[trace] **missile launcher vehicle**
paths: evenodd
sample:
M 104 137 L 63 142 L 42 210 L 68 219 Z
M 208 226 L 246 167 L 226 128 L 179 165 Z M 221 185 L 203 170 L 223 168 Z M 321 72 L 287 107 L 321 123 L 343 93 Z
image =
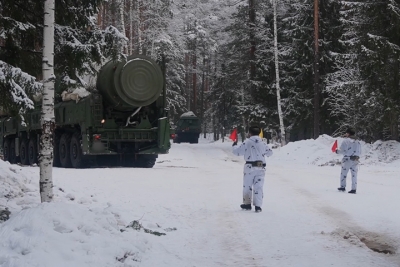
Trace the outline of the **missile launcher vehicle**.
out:
M 169 153 L 171 132 L 166 101 L 165 74 L 165 67 L 161 67 L 150 58 L 142 55 L 134 55 L 121 62 L 109 61 L 99 71 L 95 90 L 82 97 L 78 89 L 71 92 L 63 91 L 61 100 L 55 102 L 55 126 L 53 138 L 54 150 L 53 158 L 54 166 L 68 168 L 76 168 L 96 166 L 124 166 L 149 168 L 153 167 L 159 154 Z M 21 116 L 11 117 L 4 114 L 0 117 L 0 149 L 5 159 L 11 163 L 19 163 L 23 165 L 31 165 L 38 162 L 39 141 L 41 134 L 41 108 L 39 103 L 34 110 L 30 110 Z

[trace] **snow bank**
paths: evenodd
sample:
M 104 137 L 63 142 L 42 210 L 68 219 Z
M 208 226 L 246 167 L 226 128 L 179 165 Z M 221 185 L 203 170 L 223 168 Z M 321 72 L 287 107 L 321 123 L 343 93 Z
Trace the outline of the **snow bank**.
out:
M 0 160 L 0 211 L 6 209 L 12 212 L 19 210 L 23 208 L 30 207 L 36 204 L 39 199 L 37 198 L 38 192 L 37 188 L 32 183 L 31 177 L 24 172 L 22 168 L 17 165 L 11 165 L 10 163 Z M 38 187 L 39 176 L 37 179 L 37 185 Z
M 137 266 L 141 260 L 141 254 L 146 250 L 147 242 L 140 237 L 137 231 L 120 231 L 115 217 L 109 210 L 88 208 L 78 204 L 54 203 L 44 203 L 36 207 L 24 210 L 20 212 L 1 225 L 0 230 L 0 266 L 36 266 L 47 267 L 93 266 L 122 266 L 126 267 Z
M 269 158 L 271 162 L 275 161 L 299 164 L 310 164 L 320 166 L 333 166 L 341 163 L 342 156 L 332 152 L 331 149 L 335 141 L 338 140 L 339 147 L 344 138 L 334 138 L 328 135 L 321 135 L 317 140 L 312 139 L 290 142 L 286 145 L 282 147 L 276 144 L 269 144 L 271 148 L 273 148 L 274 153 L 273 157 Z M 361 147 L 362 153 L 360 159 L 360 165 L 389 165 L 393 167 L 400 167 L 400 143 L 396 141 L 377 141 L 371 144 L 361 141 Z M 214 143 L 215 145 L 222 146 L 232 142 L 227 136 L 223 143 L 221 138 L 214 142 L 212 134 L 207 134 L 207 138 L 205 140 L 201 134 L 201 138 L 202 142 Z
M 279 148 L 274 155 L 277 160 L 291 162 L 324 166 L 339 164 L 343 156 L 332 152 L 331 148 L 337 139 L 339 147 L 344 138 L 336 138 L 326 135 L 322 135 L 315 140 L 311 139 L 293 142 L 289 142 L 286 146 Z M 400 143 L 396 141 L 376 141 L 375 143 L 369 144 L 361 141 L 361 149 L 362 151 L 360 159 L 360 165 L 380 165 L 392 163 L 395 165 L 400 165 Z
M 98 203 L 98 199 L 88 198 L 80 195 L 75 197 L 73 192 L 66 192 L 55 184 L 54 189 L 55 198 L 53 203 L 40 203 L 38 167 L 22 167 L 0 160 L 0 267 L 20 267 L 31 266 L 50 267 L 91 266 L 100 267 L 119 266 L 130 267 L 139 266 L 143 255 L 150 245 L 147 236 L 164 236 L 171 229 L 161 229 L 157 224 L 153 230 L 143 227 L 139 220 L 128 223 L 122 219 L 117 209 L 110 204 Z

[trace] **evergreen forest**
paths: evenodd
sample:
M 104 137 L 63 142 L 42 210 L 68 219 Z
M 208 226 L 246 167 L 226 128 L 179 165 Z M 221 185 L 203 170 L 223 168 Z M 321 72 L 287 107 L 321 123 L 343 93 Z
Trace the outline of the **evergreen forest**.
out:
M 204 133 L 213 133 L 216 140 L 236 127 L 245 128 L 255 123 L 261 125 L 267 135 L 279 135 L 281 129 L 278 108 L 281 104 L 286 140 L 292 141 L 315 138 L 323 134 L 339 136 L 349 127 L 355 128 L 358 137 L 368 142 L 379 140 L 399 140 L 400 106 L 400 0 L 263 0 L 55 0 L 55 59 L 56 92 L 91 86 L 91 77 L 95 77 L 101 63 L 133 54 L 145 54 L 156 60 L 166 57 L 166 76 L 167 98 L 171 122 L 175 124 L 182 113 L 192 111 L 201 118 Z M 35 106 L 32 98 L 42 87 L 43 11 L 44 0 L 0 0 L 0 113 L 18 115 Z M 276 5 L 277 47 L 274 46 L 274 1 Z M 280 89 L 280 101 L 277 100 L 277 81 Z M 278 55 L 279 69 L 275 61 L 275 51 Z

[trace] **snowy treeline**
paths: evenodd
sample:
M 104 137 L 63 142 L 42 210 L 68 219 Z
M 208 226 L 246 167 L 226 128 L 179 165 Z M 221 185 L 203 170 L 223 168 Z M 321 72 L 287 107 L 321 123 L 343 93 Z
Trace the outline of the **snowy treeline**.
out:
M 359 136 L 367 141 L 382 139 L 399 139 L 399 108 L 400 104 L 399 63 L 399 52 L 400 2 L 391 0 L 377 1 L 353 0 L 349 1 L 328 0 L 319 2 L 319 52 L 320 96 L 317 102 L 319 106 L 319 134 L 341 134 L 347 126 L 351 126 L 355 128 Z M 215 66 L 215 78 L 212 82 L 210 100 L 213 107 L 210 113 L 224 126 L 229 127 L 253 121 L 262 123 L 265 129 L 280 131 L 276 95 L 274 54 L 273 15 L 272 1 L 249 1 L 231 1 L 236 4 L 229 25 L 224 29 L 230 38 L 218 46 L 217 55 L 220 63 Z M 285 124 L 290 140 L 297 140 L 313 137 L 314 120 L 313 116 L 314 100 L 314 16 L 314 1 L 290 0 L 278 0 L 278 30 L 280 81 Z M 252 56 L 252 48 L 255 41 L 255 56 Z M 251 17 L 253 8 L 256 15 Z
M 279 132 L 274 44 L 273 6 L 271 0 L 225 0 L 157 0 L 153 1 L 137 0 L 79 1 L 61 0 L 56 2 L 56 41 L 55 60 L 58 92 L 72 86 L 80 86 L 84 82 L 82 75 L 96 72 L 96 67 L 106 58 L 138 53 L 149 55 L 158 61 L 165 55 L 167 67 L 167 97 L 174 123 L 184 111 L 192 110 L 201 117 L 205 131 L 221 132 L 254 122 L 260 123 L 266 131 Z M 375 1 L 371 0 L 326 0 L 319 3 L 319 51 L 320 95 L 317 101 L 320 112 L 319 133 L 333 135 L 341 133 L 348 126 L 355 127 L 359 136 L 367 141 L 382 139 L 399 139 L 399 107 L 400 99 L 399 78 L 399 52 L 400 2 L 392 0 Z M 277 10 L 280 87 L 285 128 L 288 140 L 298 140 L 313 137 L 314 121 L 313 112 L 315 103 L 314 86 L 314 10 L 313 1 L 293 0 L 277 0 Z M 7 0 L 0 3 L 0 60 L 40 81 L 43 1 Z M 9 79 L 0 79 L 0 97 L 10 95 Z M 31 87 L 24 86 L 20 82 L 18 87 L 30 94 Z

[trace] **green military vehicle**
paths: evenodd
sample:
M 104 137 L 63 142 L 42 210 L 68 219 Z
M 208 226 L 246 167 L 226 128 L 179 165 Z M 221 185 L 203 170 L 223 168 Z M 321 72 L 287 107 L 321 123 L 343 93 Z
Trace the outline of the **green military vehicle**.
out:
M 80 94 L 63 92 L 61 100 L 56 101 L 55 108 L 55 126 L 53 139 L 54 147 L 54 166 L 69 168 L 78 168 L 95 165 L 106 166 L 125 166 L 150 168 L 154 166 L 158 154 L 165 154 L 169 152 L 170 146 L 170 127 L 166 105 L 165 68 L 161 68 L 157 63 L 148 57 L 141 55 L 134 55 L 121 62 L 111 61 L 105 64 L 101 69 L 98 75 L 96 88 L 82 98 Z M 0 117 L 0 145 L 5 159 L 11 163 L 20 163 L 24 165 L 31 165 L 38 162 L 39 141 L 41 134 L 41 109 L 39 103 L 35 109 L 29 111 L 21 117 L 9 117 L 4 115 Z
M 201 122 L 199 118 L 191 111 L 190 111 L 181 115 L 176 127 L 175 132 L 175 136 L 173 140 L 174 143 L 188 142 L 191 143 L 198 143 L 198 141 L 201 131 Z

